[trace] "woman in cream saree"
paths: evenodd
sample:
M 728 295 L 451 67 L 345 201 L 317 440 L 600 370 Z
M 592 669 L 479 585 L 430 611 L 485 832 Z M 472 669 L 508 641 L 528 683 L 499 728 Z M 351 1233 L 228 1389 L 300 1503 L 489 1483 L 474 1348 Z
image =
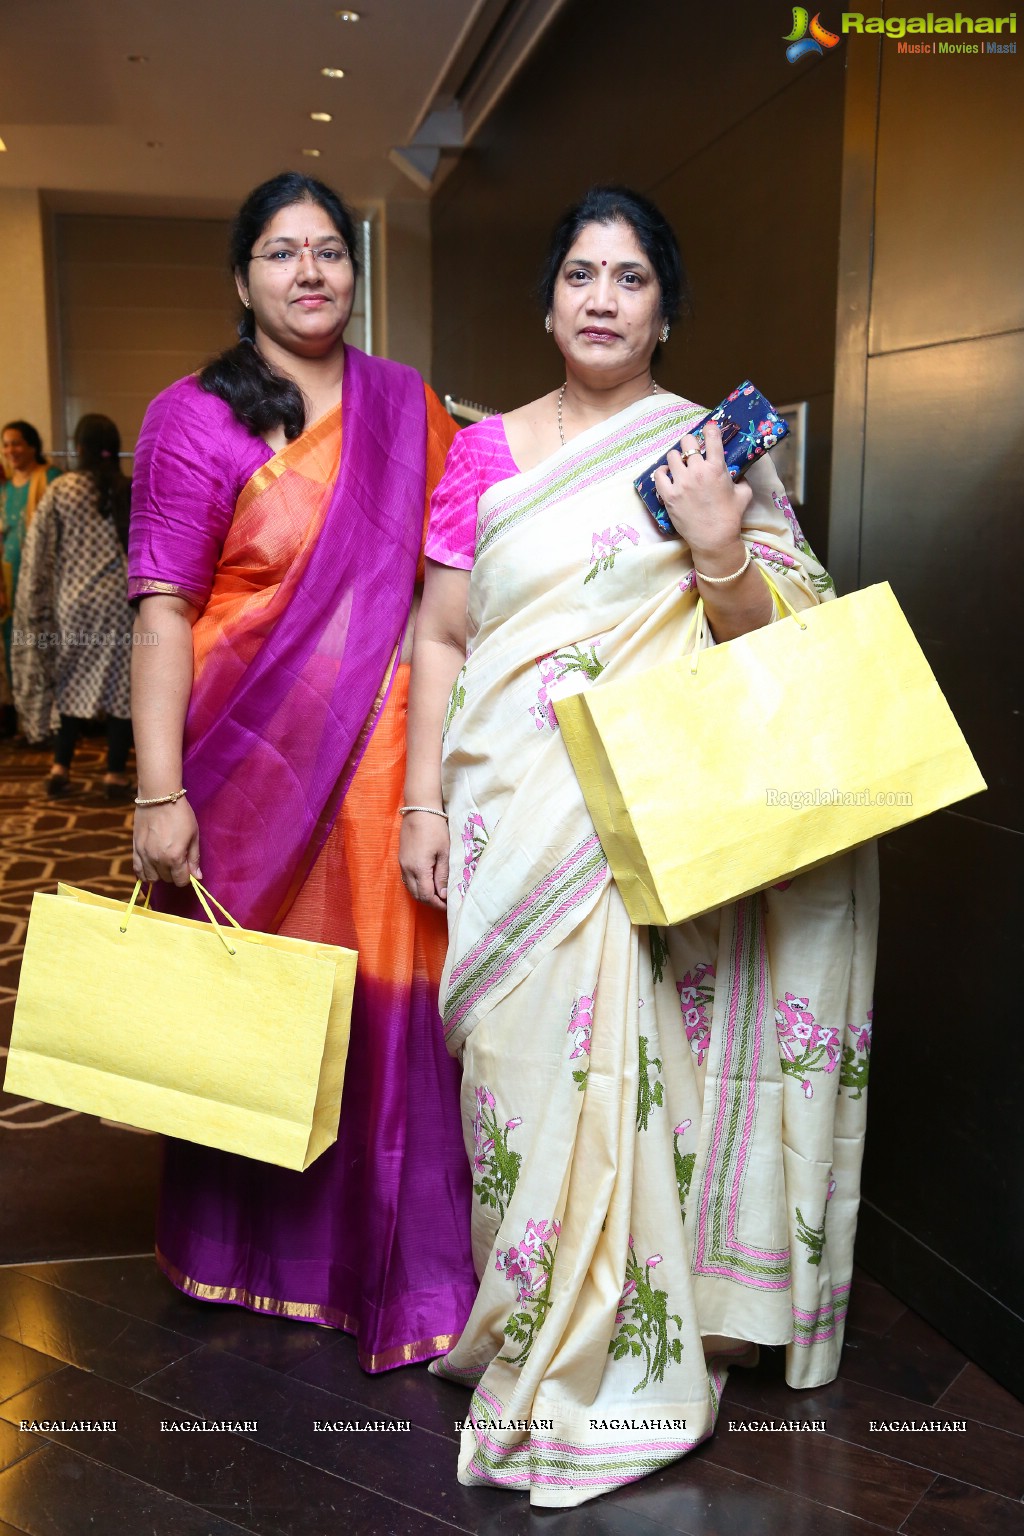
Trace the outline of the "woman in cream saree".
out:
M 850 1279 L 864 1119 L 877 896 L 872 851 L 862 850 L 769 891 L 666 931 L 630 925 L 558 732 L 554 697 L 636 674 L 682 653 L 697 601 L 697 579 L 686 543 L 660 534 L 631 483 L 704 413 L 698 406 L 658 391 L 584 430 L 524 473 L 510 472 L 479 497 L 467 615 L 467 659 L 453 690 L 444 729 L 442 786 L 453 848 L 448 894 L 450 948 L 440 996 L 449 1048 L 463 1061 L 463 1127 L 474 1178 L 473 1240 L 481 1291 L 460 1342 L 431 1369 L 473 1389 L 459 1463 L 461 1481 L 528 1489 L 535 1505 L 570 1506 L 663 1467 L 712 1433 L 729 1363 L 753 1362 L 757 1344 L 786 1345 L 789 1384 L 812 1387 L 836 1375 Z M 798 609 L 831 596 L 831 584 L 803 537 L 769 460 L 752 467 L 741 540 Z

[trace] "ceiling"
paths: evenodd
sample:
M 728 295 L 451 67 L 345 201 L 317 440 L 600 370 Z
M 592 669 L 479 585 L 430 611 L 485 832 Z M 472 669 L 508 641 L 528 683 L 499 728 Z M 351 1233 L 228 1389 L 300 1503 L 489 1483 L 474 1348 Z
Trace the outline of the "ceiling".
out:
M 388 159 L 392 147 L 406 144 L 439 94 L 437 90 L 495 7 L 492 0 L 352 0 L 361 17 L 356 23 L 340 21 L 328 0 L 0 0 L 4 63 L 0 88 L 0 134 L 8 149 L 0 155 L 0 187 L 41 187 L 58 210 L 227 216 L 250 187 L 283 168 L 303 169 L 335 185 L 349 201 L 362 205 L 422 195 Z M 323 67 L 344 68 L 344 79 L 324 78 Z M 314 111 L 331 112 L 330 124 L 310 121 Z M 304 157 L 303 149 L 320 149 L 319 158 Z

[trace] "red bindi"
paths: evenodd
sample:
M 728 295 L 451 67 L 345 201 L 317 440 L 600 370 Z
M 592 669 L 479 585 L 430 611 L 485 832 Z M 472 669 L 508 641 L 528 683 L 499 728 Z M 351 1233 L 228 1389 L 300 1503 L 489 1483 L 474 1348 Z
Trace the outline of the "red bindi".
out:
M 304 242 L 304 248 L 308 248 L 310 243 L 308 237 L 309 236 L 307 236 Z
M 605 267 L 607 266 L 607 262 L 606 260 L 602 260 L 601 264 L 604 268 Z

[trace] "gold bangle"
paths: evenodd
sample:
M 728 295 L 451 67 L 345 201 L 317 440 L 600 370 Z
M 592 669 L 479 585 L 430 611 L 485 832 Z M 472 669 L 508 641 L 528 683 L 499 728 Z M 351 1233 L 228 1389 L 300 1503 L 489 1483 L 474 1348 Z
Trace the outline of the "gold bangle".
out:
M 744 574 L 751 562 L 752 555 L 748 547 L 745 559 L 739 568 L 731 574 L 723 577 L 715 577 L 705 575 L 694 568 L 694 573 L 697 578 L 707 583 L 716 585 L 727 584 L 739 579 Z
M 183 786 L 178 791 L 166 796 L 150 798 L 136 798 L 133 803 L 138 807 L 142 808 L 174 803 L 188 794 Z
M 404 818 L 408 814 L 414 812 L 421 812 L 443 817 L 447 820 L 447 813 L 445 810 L 419 805 L 407 805 L 399 808 L 399 815 Z

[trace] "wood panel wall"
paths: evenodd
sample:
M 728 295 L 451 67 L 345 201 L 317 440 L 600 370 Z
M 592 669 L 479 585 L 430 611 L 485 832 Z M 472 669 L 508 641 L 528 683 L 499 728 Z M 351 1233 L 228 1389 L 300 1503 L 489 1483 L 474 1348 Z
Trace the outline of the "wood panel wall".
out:
M 552 388 L 562 375 L 533 292 L 550 231 L 564 208 L 595 182 L 624 182 L 655 198 L 677 231 L 696 294 L 696 318 L 673 333 L 656 371 L 659 383 L 713 406 L 743 377 L 751 377 L 771 399 L 810 401 L 806 529 L 822 554 L 827 533 L 843 104 L 843 62 L 833 56 L 793 67 L 785 59 L 786 14 L 765 6 L 691 8 L 672 0 L 650 0 L 630 12 L 617 0 L 569 0 L 507 96 L 432 202 L 434 387 L 506 410 Z
M 1024 104 L 1018 58 L 901 56 L 892 41 L 849 46 L 831 547 L 833 569 L 844 586 L 890 580 L 980 763 L 990 791 L 882 841 L 882 912 L 870 1118 L 858 1252 L 870 1271 L 1009 1388 L 1024 1394 L 1024 1256 L 1018 1087 L 1024 1065 L 1017 989 L 1022 862 L 1020 767 L 1020 653 L 1015 574 L 1023 559 L 1020 507 L 1024 452 L 1020 399 L 1024 373 L 1024 214 L 1017 186 L 1024 141 Z
M 436 387 L 507 409 L 556 385 L 560 370 L 531 293 L 548 232 L 563 207 L 594 181 L 624 180 L 655 197 L 674 222 L 695 281 L 696 322 L 669 342 L 658 378 L 693 398 L 712 403 L 746 373 L 772 398 L 810 400 L 808 504 L 801 518 L 843 589 L 890 578 L 992 785 L 990 793 L 885 840 L 875 1051 L 859 1255 L 867 1268 L 1008 1386 L 1024 1389 L 1019 1114 L 1015 1101 L 1021 1066 L 1017 971 L 1022 814 L 1009 777 L 1020 724 L 1016 573 L 1020 566 L 1021 388 L 1024 247 L 1015 168 L 1021 164 L 1019 59 L 900 57 L 894 43 L 849 40 L 832 55 L 791 67 L 778 38 L 790 16 L 767 5 L 694 9 L 656 0 L 630 13 L 611 0 L 570 0 L 510 93 L 432 203 L 434 381 Z

